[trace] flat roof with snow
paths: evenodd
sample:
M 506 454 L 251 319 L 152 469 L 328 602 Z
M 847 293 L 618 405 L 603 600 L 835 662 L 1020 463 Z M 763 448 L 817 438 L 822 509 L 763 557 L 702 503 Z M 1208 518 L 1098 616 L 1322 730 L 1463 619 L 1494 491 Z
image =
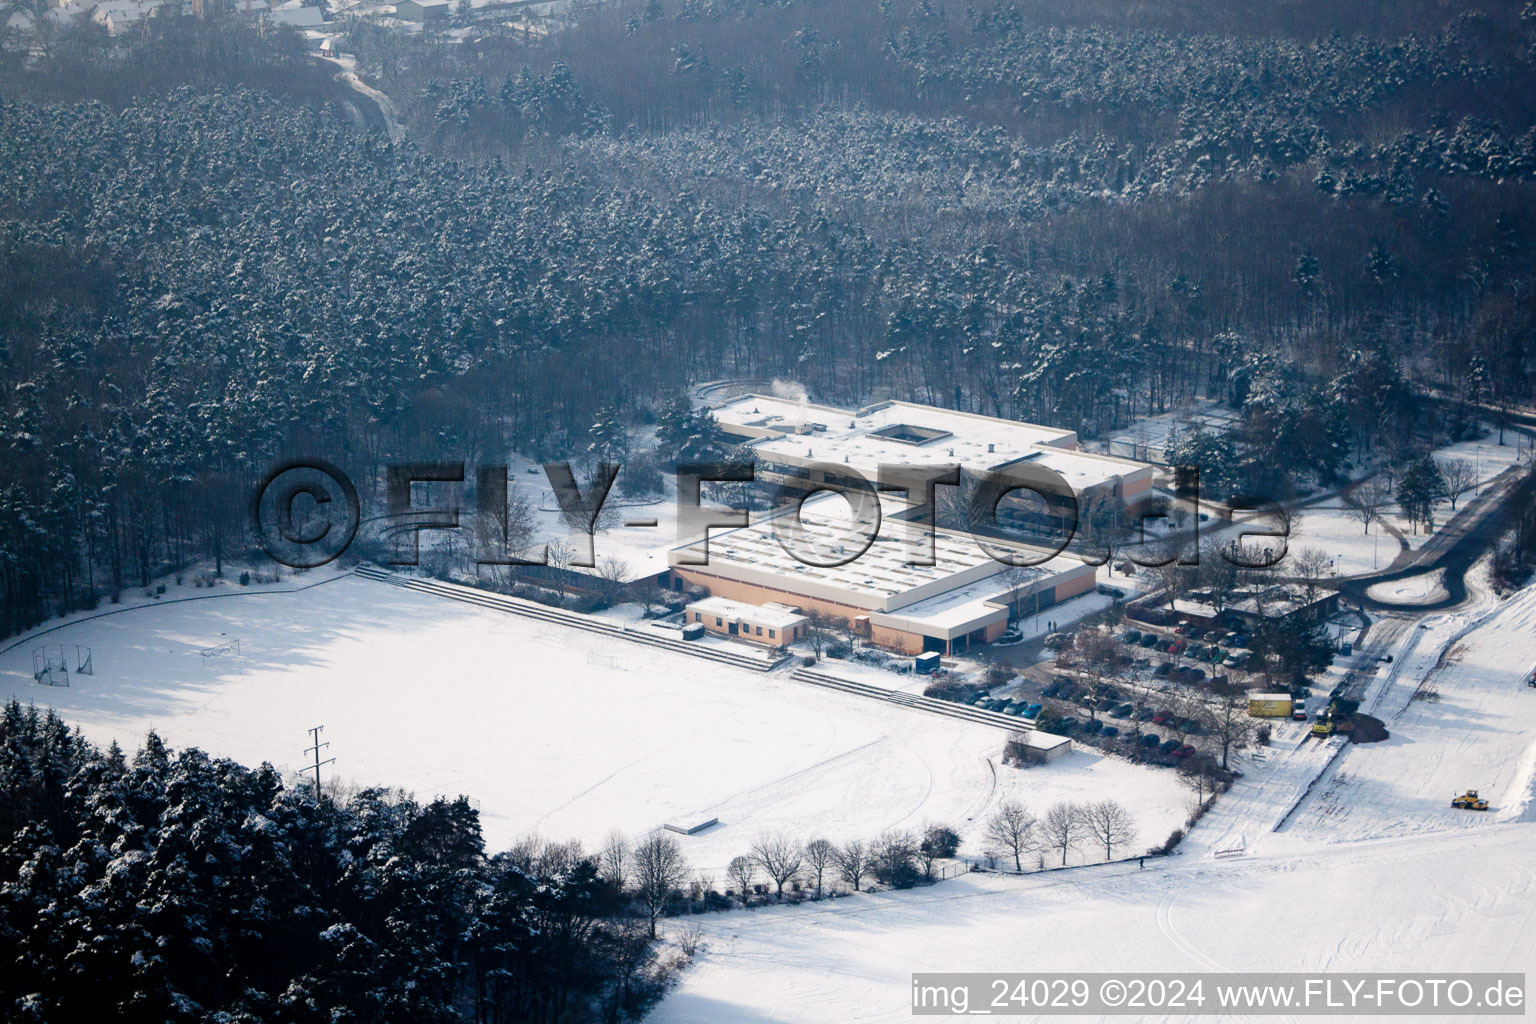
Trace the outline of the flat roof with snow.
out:
M 779 629 L 789 629 L 807 618 L 792 606 L 772 602 L 761 605 L 719 597 L 709 597 L 689 604 L 686 609 L 709 615 L 714 615 L 729 621 L 744 621 L 752 624 Z
M 706 547 L 701 540 L 676 548 L 669 557 L 672 564 L 689 568 L 682 560 L 683 553 L 697 555 L 707 551 L 708 564 L 695 567 L 701 572 L 877 611 L 904 609 L 908 616 L 965 617 L 956 607 L 992 596 L 1010 587 L 1041 585 L 1063 573 L 1084 567 L 1080 560 L 1061 554 L 1046 558 L 1049 552 L 1019 544 L 989 543 L 1045 560 L 1022 570 L 1018 581 L 994 579 L 1010 567 L 996 560 L 969 535 L 941 529 L 932 531 L 934 565 L 909 564 L 919 551 L 915 544 L 918 525 L 893 521 L 893 513 L 907 508 L 905 502 L 890 496 L 882 496 L 883 514 L 876 537 L 865 551 L 840 566 L 809 565 L 785 549 L 777 534 L 794 511 L 765 517 L 746 527 L 712 533 Z M 853 522 L 847 502 L 838 494 L 828 493 L 812 497 L 801 506 L 799 517 L 808 538 L 813 538 L 820 551 L 833 544 L 833 530 L 851 530 Z M 866 521 L 859 537 L 849 539 L 842 552 L 852 557 L 869 529 Z M 917 608 L 928 598 L 934 603 Z
M 745 445 L 768 461 L 799 467 L 813 462 L 845 465 L 873 480 L 881 464 L 957 464 L 978 472 L 1029 462 L 1058 471 L 1077 492 L 1121 478 L 1151 477 L 1152 468 L 1132 461 L 1079 451 L 1074 431 L 937 407 L 894 401 L 851 410 L 749 393 L 729 401 L 714 410 L 715 419 L 738 436 L 749 438 Z

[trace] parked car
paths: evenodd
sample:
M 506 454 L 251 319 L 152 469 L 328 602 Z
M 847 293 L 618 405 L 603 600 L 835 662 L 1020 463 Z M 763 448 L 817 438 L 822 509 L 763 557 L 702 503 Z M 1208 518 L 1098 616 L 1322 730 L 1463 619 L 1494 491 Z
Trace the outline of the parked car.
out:
M 1193 734 L 1197 735 L 1202 731 L 1202 727 L 1199 721 L 1194 719 L 1185 719 L 1180 722 L 1180 726 L 1186 734 Z
M 1016 717 L 1021 715 L 1023 710 L 1020 706 L 1012 705 L 1003 710 L 1003 714 Z
M 1024 710 L 1023 715 L 1025 718 L 1033 720 L 1042 712 L 1044 706 L 1040 703 L 1030 703 Z
M 1139 642 L 1139 646 L 1146 648 L 1154 648 L 1159 640 L 1156 634 L 1146 633 Z
M 1159 725 L 1166 725 L 1171 721 L 1172 717 L 1168 711 L 1163 709 L 1157 709 L 1152 718 L 1153 723 Z
M 1183 746 L 1178 740 L 1170 739 L 1161 743 L 1158 749 L 1162 754 L 1172 754 Z
M 1175 753 L 1175 757 L 1184 758 L 1193 755 L 1197 752 L 1196 748 L 1187 744 L 1183 744 Z
M 1090 719 L 1082 724 L 1082 732 L 1090 735 L 1095 734 L 1103 729 L 1103 723 L 1095 719 Z
M 1189 670 L 1191 676 L 1194 681 L 1198 682 L 1202 681 L 1206 678 L 1207 674 L 1203 669 L 1197 668 L 1192 668 Z
M 1101 734 L 1104 738 L 1111 739 L 1119 736 L 1119 728 L 1111 725 L 1104 725 L 1101 730 Z
M 1164 661 L 1159 663 L 1154 671 L 1155 676 L 1166 677 L 1171 674 L 1173 667 L 1171 662 Z
M 1174 632 L 1179 635 L 1186 637 L 1190 635 L 1191 627 L 1189 623 L 1182 623 L 1175 627 Z
M 1162 741 L 1156 734 L 1148 733 L 1143 735 L 1139 741 L 1140 745 L 1147 748 L 1155 748 L 1159 746 Z
M 1133 629 L 1126 629 L 1120 636 L 1121 641 L 1130 644 L 1138 643 L 1141 639 L 1143 634 L 1139 630 Z
M 1145 707 L 1135 714 L 1136 720 L 1144 722 L 1149 721 L 1154 717 L 1154 713 L 1153 709 Z
M 1134 708 L 1131 703 L 1122 703 L 1111 710 L 1110 715 L 1117 718 L 1127 718 L 1133 714 Z

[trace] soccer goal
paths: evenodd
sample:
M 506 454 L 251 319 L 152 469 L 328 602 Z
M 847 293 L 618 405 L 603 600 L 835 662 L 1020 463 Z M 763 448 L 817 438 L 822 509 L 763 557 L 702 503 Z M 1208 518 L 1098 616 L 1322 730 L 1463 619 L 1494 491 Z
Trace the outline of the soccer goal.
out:
M 68 687 L 70 683 L 69 663 L 66 659 L 63 645 L 46 645 L 33 650 L 34 679 L 37 683 L 50 686 Z
M 236 657 L 241 657 L 240 640 L 237 638 L 199 651 L 204 666 L 212 660 L 231 656 Z

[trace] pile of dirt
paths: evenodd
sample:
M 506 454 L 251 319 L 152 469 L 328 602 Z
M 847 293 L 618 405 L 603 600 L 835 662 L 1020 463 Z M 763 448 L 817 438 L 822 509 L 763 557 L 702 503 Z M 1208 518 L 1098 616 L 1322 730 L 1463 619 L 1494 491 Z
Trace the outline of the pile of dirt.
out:
M 1351 734 L 1352 741 L 1356 743 L 1369 743 L 1378 742 L 1388 739 L 1390 734 L 1382 721 L 1372 716 L 1361 714 L 1357 714 L 1354 718 L 1355 726 Z

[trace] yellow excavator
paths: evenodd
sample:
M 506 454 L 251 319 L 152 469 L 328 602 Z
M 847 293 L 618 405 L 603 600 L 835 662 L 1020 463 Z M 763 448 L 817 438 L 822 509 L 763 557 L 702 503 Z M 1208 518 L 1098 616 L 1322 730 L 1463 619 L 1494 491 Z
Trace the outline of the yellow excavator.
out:
M 1452 798 L 1451 804 L 1452 808 L 1480 811 L 1486 811 L 1490 809 L 1486 800 L 1480 798 L 1477 791 L 1469 789 L 1463 793 Z

